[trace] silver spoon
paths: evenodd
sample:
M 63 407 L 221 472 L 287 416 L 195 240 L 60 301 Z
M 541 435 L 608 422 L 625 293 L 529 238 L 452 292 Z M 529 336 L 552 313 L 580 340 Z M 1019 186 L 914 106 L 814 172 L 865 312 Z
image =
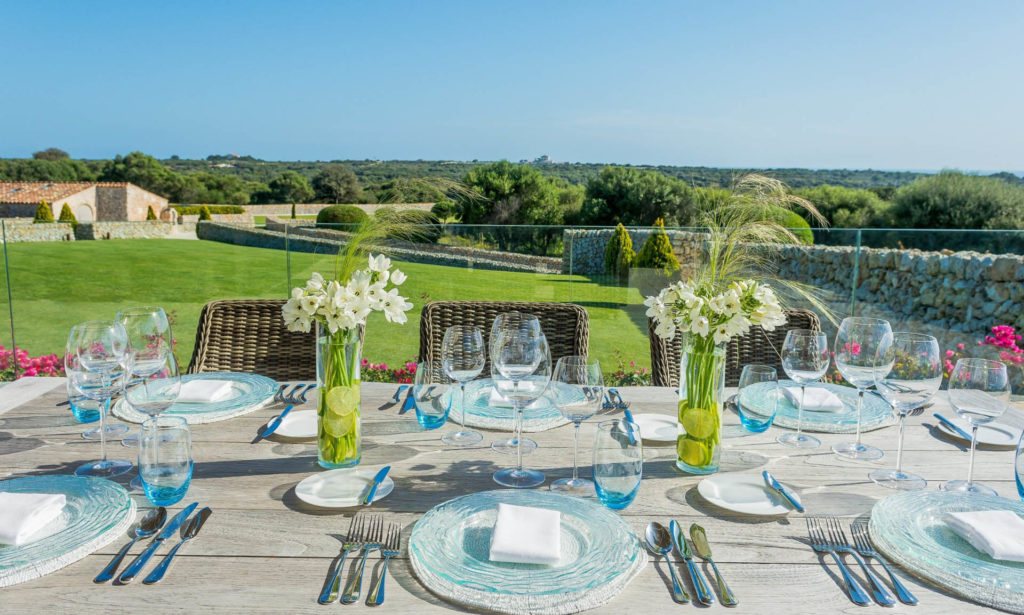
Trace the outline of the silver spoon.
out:
M 710 563 L 715 574 L 721 599 L 721 604 L 728 607 L 735 606 L 739 603 L 720 573 L 715 563 L 712 558 L 712 553 L 706 538 L 705 531 L 699 524 L 692 524 L 690 528 L 690 535 L 697 555 Z
M 162 527 L 166 519 L 166 509 L 161 506 L 148 512 L 139 522 L 134 531 L 134 538 L 126 544 L 101 573 L 94 579 L 94 583 L 103 583 L 112 579 L 124 558 L 130 549 L 139 539 L 153 535 Z
M 203 525 L 212 512 L 209 507 L 204 507 L 187 523 L 183 525 L 179 531 L 181 539 L 154 570 L 143 580 L 143 584 L 151 584 L 159 582 L 163 577 L 175 555 L 181 547 L 197 535 Z
M 681 603 L 687 603 L 690 599 L 680 583 L 674 568 L 668 556 L 672 548 L 671 536 L 667 529 L 657 522 L 652 522 L 647 526 L 645 534 L 647 548 L 653 553 L 662 555 L 665 557 L 667 565 L 671 575 L 672 587 L 672 596 L 675 601 Z

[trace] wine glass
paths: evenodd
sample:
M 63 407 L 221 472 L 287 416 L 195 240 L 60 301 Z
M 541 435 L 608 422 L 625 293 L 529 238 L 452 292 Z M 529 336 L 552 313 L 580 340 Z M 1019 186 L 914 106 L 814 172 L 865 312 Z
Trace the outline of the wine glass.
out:
M 74 325 L 70 331 L 65 348 L 64 361 L 65 373 L 67 377 L 67 387 L 69 402 L 73 410 L 83 414 L 92 412 L 96 412 L 96 421 L 103 412 L 99 402 L 90 398 L 75 388 L 73 380 L 71 376 L 73 372 L 80 369 L 78 360 L 76 336 L 78 335 L 78 325 Z M 128 432 L 129 428 L 125 425 L 120 423 L 112 424 L 101 422 L 104 438 L 115 438 Z M 100 440 L 101 427 L 97 426 L 86 430 L 82 434 L 83 438 L 91 440 Z
M 108 460 L 106 452 L 105 418 L 110 406 L 111 398 L 123 389 L 125 376 L 128 347 L 127 333 L 121 323 L 114 321 L 89 321 L 75 326 L 72 331 L 70 344 L 78 360 L 68 375 L 77 391 L 90 398 L 100 402 L 100 432 L 101 460 L 84 464 L 76 469 L 75 474 L 102 477 L 110 477 L 126 473 L 132 469 L 133 463 L 124 459 Z
M 816 438 L 802 433 L 802 415 L 807 384 L 818 381 L 826 373 L 829 363 L 828 345 L 826 336 L 823 332 L 805 329 L 794 329 L 787 332 L 781 353 L 784 371 L 789 378 L 801 385 L 801 395 L 798 410 L 798 424 L 796 433 L 783 433 L 776 440 L 783 445 L 799 448 L 817 448 L 822 443 Z
M 743 367 L 738 385 L 738 392 L 736 398 L 736 406 L 743 428 L 753 433 L 762 433 L 768 430 L 772 423 L 777 412 L 778 396 L 778 383 L 777 370 L 773 367 L 765 365 L 749 364 Z
M 542 396 L 548 384 L 551 373 L 550 361 L 546 360 L 547 350 L 543 333 L 528 327 L 516 329 L 505 329 L 499 332 L 496 355 L 496 365 L 501 375 L 512 382 L 512 388 L 508 396 L 512 402 L 516 417 L 516 431 L 515 435 L 517 454 L 517 467 L 499 470 L 493 475 L 494 480 L 503 486 L 519 488 L 533 487 L 542 484 L 545 478 L 543 473 L 535 470 L 523 468 L 521 435 L 523 423 L 522 417 L 524 407 Z
M 875 460 L 885 456 L 880 448 L 862 444 L 861 437 L 863 402 L 865 393 L 874 383 L 878 357 L 876 352 L 881 341 L 886 334 L 891 334 L 891 327 L 888 321 L 872 318 L 847 317 L 843 319 L 836 336 L 834 351 L 834 361 L 843 378 L 858 389 L 856 438 L 854 442 L 844 442 L 833 445 L 832 449 L 836 454 L 853 459 Z
M 1006 410 L 1010 395 L 1010 388 L 1006 365 L 999 361 L 976 358 L 963 358 L 958 360 L 949 379 L 948 392 L 950 402 L 958 416 L 972 424 L 972 435 L 969 470 L 967 480 L 951 480 L 939 486 L 939 490 L 998 495 L 994 489 L 985 485 L 973 482 L 973 471 L 978 429 L 980 425 L 990 422 L 1002 415 Z
M 155 418 L 171 407 L 179 396 L 181 385 L 179 369 L 174 355 L 167 351 L 157 360 L 149 356 L 136 362 L 136 351 L 129 352 L 129 360 L 125 387 L 124 402 L 136 411 Z M 130 487 L 134 489 L 141 489 L 145 487 L 139 475 L 132 479 Z M 159 366 L 154 371 L 153 364 L 159 360 Z M 140 436 L 135 437 L 135 447 L 140 440 Z
M 604 384 L 600 363 L 597 359 L 574 355 L 558 359 L 548 389 L 550 398 L 563 416 L 574 423 L 573 477 L 555 480 L 551 486 L 552 490 L 579 496 L 595 496 L 594 482 L 578 477 L 578 442 L 581 423 L 596 414 L 603 402 Z
M 468 446 L 482 441 L 482 434 L 465 428 L 466 405 L 465 400 L 465 384 L 477 377 L 482 371 L 487 357 L 482 332 L 478 327 L 472 326 L 456 325 L 446 329 L 441 350 L 443 368 L 448 377 L 459 384 L 460 392 L 461 428 L 457 431 L 447 433 L 441 438 L 444 443 L 457 446 Z
M 507 398 L 507 393 L 512 389 L 512 381 L 502 376 L 496 365 L 497 342 L 500 331 L 510 329 L 527 329 L 542 333 L 538 317 L 533 315 L 513 311 L 498 314 L 492 324 L 488 342 L 489 346 L 490 370 L 493 389 L 502 397 Z M 492 442 L 491 447 L 497 452 L 505 454 L 516 454 L 520 449 L 526 454 L 536 449 L 537 445 L 534 440 L 527 438 L 516 438 L 514 426 L 512 437 Z M 514 423 L 519 418 L 514 416 Z
M 902 447 L 906 417 L 909 412 L 924 405 L 939 389 L 942 379 L 942 363 L 937 339 L 929 335 L 904 332 L 896 332 L 884 335 L 877 351 L 879 357 L 875 379 L 876 389 L 893 407 L 900 417 L 896 470 L 879 469 L 871 472 L 868 476 L 879 485 L 900 490 L 916 490 L 926 487 L 926 480 L 917 475 L 902 471 Z
M 156 306 L 135 306 L 118 310 L 115 319 L 123 324 L 127 333 L 133 358 L 132 371 L 129 375 L 127 385 L 140 378 L 144 378 L 162 368 L 165 364 L 164 355 L 173 353 L 173 341 L 169 321 L 164 310 Z M 121 440 L 123 446 L 138 447 L 139 434 L 131 434 Z

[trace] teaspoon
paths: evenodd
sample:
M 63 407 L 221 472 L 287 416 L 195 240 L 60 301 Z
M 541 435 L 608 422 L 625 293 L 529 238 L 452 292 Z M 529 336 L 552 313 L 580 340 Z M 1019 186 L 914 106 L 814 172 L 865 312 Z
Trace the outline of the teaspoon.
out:
M 672 584 L 672 596 L 675 601 L 681 603 L 687 603 L 690 599 L 680 583 L 671 561 L 668 556 L 672 548 L 671 536 L 666 528 L 657 522 L 652 522 L 647 526 L 645 534 L 646 544 L 649 550 L 653 553 L 663 555 L 666 560 L 667 566 L 670 572 Z

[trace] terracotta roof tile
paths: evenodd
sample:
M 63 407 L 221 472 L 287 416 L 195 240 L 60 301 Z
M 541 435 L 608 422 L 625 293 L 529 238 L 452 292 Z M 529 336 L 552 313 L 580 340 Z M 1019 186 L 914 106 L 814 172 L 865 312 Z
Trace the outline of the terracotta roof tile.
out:
M 52 203 L 71 196 L 95 186 L 106 187 L 118 187 L 129 186 L 128 182 L 0 182 L 0 203 L 38 203 L 42 200 Z

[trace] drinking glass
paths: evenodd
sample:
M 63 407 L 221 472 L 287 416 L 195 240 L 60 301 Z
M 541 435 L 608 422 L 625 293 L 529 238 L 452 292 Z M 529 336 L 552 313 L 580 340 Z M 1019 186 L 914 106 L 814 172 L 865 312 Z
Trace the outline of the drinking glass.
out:
M 789 378 L 801 385 L 801 395 L 798 410 L 798 425 L 796 433 L 783 433 L 776 440 L 783 445 L 799 448 L 818 448 L 821 443 L 819 439 L 802 433 L 802 415 L 807 384 L 815 382 L 825 375 L 829 364 L 828 343 L 824 333 L 806 329 L 794 329 L 787 332 L 781 353 L 784 371 Z
M 140 474 L 147 499 L 155 506 L 170 506 L 181 500 L 188 490 L 193 470 L 190 433 L 185 417 L 169 415 L 150 418 L 143 423 L 138 456 Z
M 156 306 L 133 306 L 118 311 L 115 319 L 123 324 L 127 333 L 133 360 L 132 372 L 128 377 L 126 386 L 163 368 L 166 364 L 165 355 L 173 353 L 173 341 L 169 321 L 164 310 Z M 121 440 L 122 446 L 133 447 L 138 446 L 138 434 L 131 434 Z
M 67 387 L 69 403 L 74 417 L 81 422 L 94 422 L 100 420 L 101 408 L 101 403 L 96 400 L 91 399 L 75 388 L 72 373 L 80 369 L 77 355 L 75 337 L 78 333 L 76 327 L 72 327 L 66 342 L 64 361 L 65 373 L 67 377 Z M 115 438 L 128 432 L 129 428 L 125 424 L 103 422 L 103 434 L 105 438 Z M 97 426 L 86 430 L 81 434 L 83 438 L 91 440 L 100 440 L 101 428 Z
M 181 382 L 178 365 L 173 354 L 167 351 L 158 359 L 160 366 L 154 370 L 153 363 L 157 360 L 147 357 L 136 363 L 136 350 L 129 353 L 129 366 L 127 372 L 124 399 L 129 406 L 138 412 L 152 417 L 156 417 L 171 407 L 178 398 L 181 387 Z M 134 477 L 129 485 L 133 489 L 142 489 L 143 485 L 139 477 Z M 140 437 L 136 436 L 131 446 L 138 446 Z
M 832 446 L 832 450 L 837 454 L 851 459 L 876 460 L 884 456 L 884 452 L 878 448 L 861 443 L 861 431 L 864 394 L 874 383 L 878 357 L 876 352 L 881 341 L 886 334 L 891 334 L 891 327 L 888 321 L 871 318 L 849 317 L 843 320 L 837 333 L 834 350 L 834 360 L 837 368 L 844 379 L 858 389 L 856 441 L 839 443 Z
M 512 402 L 516 418 L 516 430 L 515 435 L 517 459 L 516 467 L 499 470 L 493 476 L 494 480 L 503 486 L 519 488 L 533 487 L 542 484 L 545 478 L 543 473 L 530 469 L 524 469 L 522 459 L 523 451 L 522 442 L 523 408 L 543 395 L 550 379 L 551 366 L 547 356 L 547 345 L 543 333 L 528 327 L 516 329 L 504 329 L 499 332 L 497 344 L 496 366 L 502 376 L 512 382 L 512 388 L 508 395 Z
M 900 417 L 896 470 L 879 469 L 871 472 L 868 476 L 879 485 L 900 490 L 916 490 L 926 487 L 926 480 L 920 476 L 902 471 L 902 448 L 906 417 L 909 412 L 924 405 L 939 389 L 942 379 L 942 363 L 937 339 L 929 335 L 904 332 L 896 332 L 884 335 L 878 349 L 878 361 L 875 381 L 876 389 L 893 407 Z
M 572 478 L 564 478 L 554 481 L 551 486 L 552 490 L 579 496 L 593 496 L 595 492 L 593 481 L 578 477 L 578 442 L 581 423 L 596 414 L 603 402 L 604 384 L 600 363 L 597 359 L 574 355 L 558 359 L 548 389 L 551 400 L 565 418 L 573 422 L 574 426 L 573 473 Z
M 741 423 L 746 430 L 755 433 L 765 432 L 771 425 L 777 412 L 778 394 L 778 385 L 777 370 L 773 367 L 764 365 L 750 364 L 743 367 L 738 385 L 739 387 L 736 399 L 736 404 Z M 758 403 L 751 404 L 750 400 L 757 394 Z
M 595 435 L 594 447 L 593 476 L 598 499 L 607 507 L 617 510 L 626 508 L 636 497 L 642 477 L 643 463 L 643 454 L 642 439 L 639 426 L 623 418 L 604 421 L 598 423 Z
M 1024 432 L 1022 435 L 1018 443 L 1015 455 L 1015 478 L 1018 494 L 1023 502 L 1024 500 Z
M 466 409 L 465 398 L 465 384 L 477 377 L 482 372 L 487 357 L 482 332 L 478 327 L 472 326 L 456 325 L 446 329 L 441 348 L 442 364 L 445 372 L 451 380 L 459 384 L 460 392 L 461 428 L 457 431 L 447 433 L 441 438 L 444 443 L 457 446 L 468 446 L 482 441 L 482 435 L 478 432 L 466 429 L 465 424 Z
M 446 422 L 452 403 L 452 398 L 450 381 L 441 362 L 422 362 L 418 364 L 412 392 L 418 423 L 426 429 L 435 429 L 441 427 Z
M 950 402 L 957 415 L 972 425 L 972 433 L 969 470 L 967 480 L 951 480 L 939 486 L 940 490 L 998 495 L 994 489 L 985 485 L 973 482 L 973 471 L 978 429 L 980 425 L 990 422 L 1002 415 L 1006 410 L 1010 395 L 1010 387 L 1005 364 L 999 361 L 975 358 L 963 358 L 958 360 L 949 379 L 948 392 Z
M 514 330 L 527 329 L 542 333 L 538 317 L 533 315 L 513 311 L 498 314 L 492 324 L 488 341 L 488 348 L 492 386 L 501 396 L 507 398 L 507 393 L 512 389 L 512 381 L 502 376 L 496 365 L 497 342 L 500 331 L 509 329 Z M 536 449 L 537 445 L 534 440 L 521 437 L 517 439 L 515 426 L 510 438 L 493 441 L 490 447 L 497 452 L 505 454 L 516 454 L 520 450 L 526 454 Z M 514 416 L 513 423 L 519 419 Z
M 101 460 L 84 464 L 76 469 L 76 474 L 103 477 L 110 477 L 126 473 L 132 469 L 133 464 L 125 459 L 107 459 L 105 417 L 109 411 L 111 398 L 123 390 L 128 348 L 127 335 L 123 326 L 118 321 L 89 321 L 75 326 L 72 330 L 69 346 L 73 348 L 76 358 L 68 375 L 76 391 L 102 404 L 100 410 L 100 432 Z

